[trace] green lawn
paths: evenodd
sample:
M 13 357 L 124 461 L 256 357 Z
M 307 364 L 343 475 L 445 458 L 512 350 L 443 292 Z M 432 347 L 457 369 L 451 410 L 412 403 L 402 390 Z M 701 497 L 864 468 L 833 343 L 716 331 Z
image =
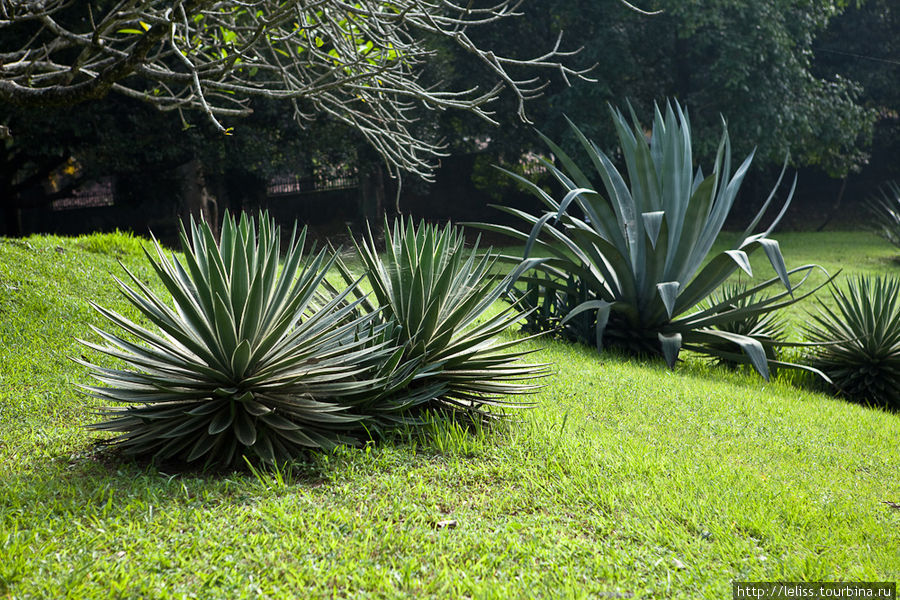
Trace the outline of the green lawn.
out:
M 694 358 L 671 372 L 659 362 L 636 362 L 547 339 L 540 359 L 556 364 L 554 375 L 533 399 L 537 405 L 505 429 L 468 436 L 450 425 L 436 425 L 431 439 L 413 436 L 363 448 L 343 448 L 270 473 L 188 474 L 115 460 L 92 449 L 92 434 L 81 427 L 95 420 L 96 402 L 78 393 L 74 385 L 88 382 L 86 370 L 67 359 L 81 354 L 100 361 L 73 341 L 93 336 L 88 326 L 101 323 L 86 303 L 91 299 L 136 318 L 111 283 L 117 257 L 153 284 L 134 241 L 121 235 L 73 239 L 47 237 L 0 241 L 0 595 L 12 598 L 531 598 L 730 598 L 731 580 L 900 580 L 900 512 L 884 502 L 900 502 L 900 418 L 750 375 L 716 370 Z M 813 261 L 849 273 L 900 272 L 893 249 L 869 233 L 778 234 L 789 266 Z

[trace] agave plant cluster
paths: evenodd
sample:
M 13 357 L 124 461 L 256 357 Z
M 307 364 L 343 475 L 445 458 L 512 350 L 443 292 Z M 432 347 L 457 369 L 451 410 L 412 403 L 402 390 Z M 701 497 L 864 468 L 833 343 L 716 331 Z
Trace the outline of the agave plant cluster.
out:
M 124 295 L 153 326 L 146 327 L 101 306 L 94 307 L 119 329 L 116 334 L 94 329 L 104 343 L 82 343 L 125 364 L 119 369 L 86 364 L 100 384 L 86 388 L 93 396 L 116 404 L 102 410 L 105 420 L 92 427 L 118 434 L 109 441 L 129 454 L 231 466 L 245 456 L 266 462 L 291 460 L 307 448 L 328 448 L 402 423 L 421 422 L 422 411 L 454 409 L 482 418 L 509 395 L 530 392 L 535 386 L 530 380 L 545 374 L 545 366 L 522 363 L 523 353 L 512 349 L 516 342 L 494 343 L 496 334 L 522 314 L 516 309 L 478 322 L 505 284 L 489 277 L 493 259 L 465 251 L 460 234 L 449 226 L 441 232 L 433 227 L 395 224 L 387 259 L 379 257 L 372 240 L 358 248 L 367 270 L 361 278 L 347 280 L 340 290 L 327 280 L 329 272 L 349 273 L 334 250 L 305 253 L 305 231 L 294 230 L 282 259 L 280 230 L 269 217 L 234 219 L 226 214 L 218 241 L 206 223 L 192 223 L 181 235 L 183 259 L 167 254 L 154 239 L 155 255 L 144 251 L 169 297 L 162 297 L 126 268 L 128 281 L 116 279 Z M 361 280 L 368 279 L 374 291 L 372 300 L 361 291 Z
M 479 223 L 480 227 L 514 237 L 524 243 L 524 255 L 504 257 L 518 266 L 519 286 L 509 289 L 514 301 L 534 310 L 531 329 L 553 330 L 600 349 L 609 344 L 637 354 L 660 354 L 673 366 L 683 349 L 704 353 L 725 361 L 750 364 L 767 379 L 770 363 L 778 364 L 771 349 L 778 339 L 764 331 L 734 326 L 749 319 L 765 324 L 763 316 L 803 298 L 794 293 L 816 267 L 811 265 L 787 269 L 777 241 L 769 237 L 791 202 L 793 185 L 779 213 L 763 231 L 753 233 L 774 200 L 785 170 L 765 203 L 733 247 L 713 254 L 713 249 L 751 163 L 752 153 L 732 173 L 730 140 L 725 126 L 710 176 L 693 167 L 689 118 L 676 101 L 657 111 L 649 137 L 633 112 L 630 124 L 621 111 L 610 108 L 626 173 L 619 172 L 612 159 L 570 122 L 571 128 L 594 169 L 592 176 L 556 144 L 543 137 L 559 163 L 544 162 L 564 190 L 558 200 L 524 177 L 509 173 L 534 193 L 545 207 L 539 215 L 508 207 L 498 207 L 526 224 L 521 228 Z M 749 256 L 762 248 L 774 271 L 772 279 L 717 299 L 713 294 L 739 269 L 752 276 Z M 780 292 L 763 293 L 780 284 Z

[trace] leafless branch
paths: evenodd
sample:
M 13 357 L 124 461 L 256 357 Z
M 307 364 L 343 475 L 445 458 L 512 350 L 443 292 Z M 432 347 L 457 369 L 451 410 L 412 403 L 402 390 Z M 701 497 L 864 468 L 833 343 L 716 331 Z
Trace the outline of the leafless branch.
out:
M 495 123 L 488 106 L 505 89 L 516 95 L 519 115 L 526 122 L 525 101 L 540 94 L 546 84 L 536 71 L 553 69 L 567 82 L 572 78 L 587 79 L 587 72 L 565 65 L 572 52 L 561 50 L 561 36 L 545 54 L 529 59 L 499 56 L 473 42 L 466 31 L 518 15 L 522 0 L 297 0 L 286 2 L 282 0 L 122 0 L 102 11 L 95 3 L 70 0 L 0 0 L 0 101 L 23 106 L 69 105 L 115 92 L 143 100 L 163 110 L 200 110 L 221 132 L 231 131 L 220 120 L 250 112 L 248 100 L 258 97 L 289 100 L 299 121 L 325 113 L 357 129 L 384 157 L 393 171 L 406 170 L 428 178 L 433 158 L 441 153 L 441 145 L 415 136 L 413 124 L 420 108 L 466 110 Z M 422 74 L 434 52 L 426 42 L 430 35 L 449 39 L 474 56 L 499 80 L 493 89 L 448 90 L 422 85 Z

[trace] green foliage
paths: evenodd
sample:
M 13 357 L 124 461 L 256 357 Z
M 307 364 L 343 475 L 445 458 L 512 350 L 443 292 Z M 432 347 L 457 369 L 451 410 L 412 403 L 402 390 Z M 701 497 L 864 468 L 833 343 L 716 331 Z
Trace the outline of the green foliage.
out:
M 598 119 L 597 107 L 632 99 L 639 114 L 647 114 L 654 100 L 674 95 L 685 105 L 703 108 L 692 113 L 695 152 L 704 162 L 714 157 L 719 137 L 719 114 L 726 116 L 735 146 L 735 154 L 745 155 L 756 147 L 756 165 L 761 168 L 778 167 L 789 151 L 795 166 L 815 165 L 835 177 L 866 165 L 876 106 L 897 106 L 878 101 L 869 103 L 869 78 L 859 79 L 869 65 L 890 91 L 897 88 L 893 66 L 834 53 L 847 61 L 847 69 L 815 70 L 813 62 L 819 60 L 820 36 L 831 22 L 842 20 L 847 3 L 830 0 L 797 0 L 689 2 L 682 0 L 655 0 L 638 4 L 642 8 L 663 11 L 655 16 L 640 15 L 617 0 L 543 0 L 520 19 L 510 20 L 489 32 L 492 49 L 511 52 L 525 40 L 549 39 L 562 30 L 568 41 L 584 47 L 572 61 L 585 66 L 596 64 L 596 83 L 576 82 L 548 86 L 545 94 L 527 105 L 532 121 L 541 124 L 542 131 L 572 154 L 579 143 L 569 136 L 564 114 L 580 125 L 589 138 L 601 143 L 613 139 L 614 131 L 604 119 Z M 876 57 L 898 56 L 892 49 L 897 28 L 891 20 L 892 11 L 879 6 L 870 12 L 885 15 L 876 40 L 869 40 L 866 26 L 828 43 L 836 51 Z M 481 135 L 491 137 L 490 151 L 511 155 L 534 145 L 530 129 L 508 118 L 501 129 Z M 451 72 L 460 86 L 472 84 L 472 70 Z M 456 127 L 461 139 L 476 139 L 479 134 Z M 513 97 L 499 113 L 514 114 Z
M 727 117 L 734 136 L 743 144 L 742 151 L 759 146 L 760 159 L 773 165 L 789 152 L 797 165 L 816 166 L 834 177 L 841 177 L 865 164 L 876 112 L 859 100 L 862 90 L 854 81 L 831 73 L 824 77 L 815 77 L 811 63 L 817 35 L 846 8 L 847 2 L 831 0 L 804 1 L 784 0 L 748 3 L 738 0 L 726 0 L 710 7 L 704 4 L 664 0 L 660 3 L 676 23 L 677 39 L 669 48 L 673 50 L 667 66 L 672 69 L 680 97 L 693 106 L 710 107 L 702 126 L 705 152 L 714 148 L 715 115 L 720 112 Z
M 811 363 L 829 376 L 838 392 L 853 401 L 899 409 L 900 405 L 900 280 L 890 277 L 859 276 L 848 280 L 846 290 L 832 286 L 831 293 L 835 309 L 822 303 L 818 314 L 811 315 L 812 320 L 806 329 L 810 341 L 823 344 L 816 349 Z
M 460 410 L 482 418 L 488 416 L 483 408 L 521 405 L 503 398 L 533 391 L 537 386 L 525 382 L 546 375 L 546 366 L 520 362 L 528 352 L 512 350 L 521 340 L 493 343 L 495 338 L 525 315 L 521 310 L 511 306 L 493 317 L 485 314 L 504 291 L 510 277 L 498 282 L 493 270 L 498 258 L 489 251 L 479 256 L 476 248 L 466 250 L 462 231 L 449 224 L 443 228 L 422 222 L 416 228 L 411 218 L 405 225 L 399 220 L 385 227 L 386 253 L 379 255 L 371 230 L 367 240 L 355 247 L 365 267 L 374 302 L 361 297 L 362 306 L 384 325 L 385 339 L 400 349 L 392 359 L 399 365 L 414 365 L 414 376 L 393 387 L 408 390 L 405 395 L 410 409 Z M 341 267 L 344 278 L 348 283 L 353 279 L 345 265 Z
M 708 258 L 752 160 L 751 153 L 732 175 L 730 139 L 724 129 L 711 175 L 705 177 L 700 169 L 693 171 L 690 128 L 687 116 L 677 103 L 666 106 L 665 115 L 657 109 L 649 140 L 634 114 L 631 126 L 620 111 L 611 109 L 629 181 L 617 170 L 612 160 L 573 125 L 572 129 L 595 168 L 602 189 L 556 144 L 544 137 L 563 168 L 546 163 L 567 192 L 559 202 L 532 183 L 531 190 L 547 207 L 539 217 L 507 206 L 500 209 L 527 222 L 527 230 L 486 224 L 481 227 L 512 236 L 526 243 L 523 258 L 514 275 L 524 274 L 526 293 L 511 289 L 514 298 L 525 303 L 538 285 L 546 288 L 541 301 L 551 300 L 555 307 L 542 310 L 562 320 L 543 323 L 545 330 L 564 324 L 585 313 L 592 314 L 590 334 L 580 325 L 571 337 L 601 348 L 607 343 L 637 354 L 660 354 L 673 366 L 682 347 L 734 362 L 750 363 L 763 377 L 769 378 L 769 358 L 759 337 L 730 331 L 721 326 L 778 309 L 800 300 L 792 293 L 814 270 L 815 264 L 787 270 L 777 241 L 768 237 L 789 205 L 793 187 L 780 213 L 763 232 L 750 235 L 771 203 L 780 182 L 733 248 Z M 698 307 L 739 268 L 752 276 L 749 255 L 762 247 L 777 276 L 734 296 L 702 309 Z M 760 292 L 780 282 L 786 288 L 779 293 L 763 297 Z M 510 173 L 515 179 L 528 183 L 523 177 Z
M 900 248 L 900 186 L 895 182 L 888 182 L 880 191 L 879 195 L 869 200 L 869 207 L 876 229 L 881 236 L 895 246 Z
M 562 337 L 588 343 L 594 331 L 593 315 L 585 312 L 566 319 L 573 309 L 590 299 L 589 291 L 580 277 L 571 273 L 563 273 L 560 279 L 554 279 L 545 273 L 535 273 L 535 276 L 527 279 L 524 291 L 514 287 L 509 288 L 509 296 L 514 302 L 532 309 L 523 320 L 522 330 L 534 334 L 549 331 L 559 331 Z
M 347 409 L 361 391 L 377 384 L 364 375 L 371 366 L 384 358 L 384 350 L 370 343 L 377 330 L 361 336 L 372 317 L 358 315 L 355 305 L 346 299 L 353 287 L 340 294 L 328 293 L 321 283 L 335 258 L 328 259 L 324 250 L 312 256 L 304 256 L 305 231 L 291 237 L 280 273 L 280 231 L 266 215 L 261 217 L 257 231 L 254 220 L 243 217 L 239 224 L 226 215 L 218 244 L 207 223 L 191 224 L 191 239 L 182 231 L 183 262 L 156 245 L 157 256 L 146 255 L 175 304 L 174 310 L 126 267 L 132 285 L 116 278 L 125 296 L 159 331 L 151 330 L 109 309 L 93 306 L 126 335 L 95 331 L 107 344 L 84 343 L 88 347 L 125 362 L 127 369 L 90 366 L 96 379 L 105 385 L 86 388 L 98 398 L 126 404 L 103 409 L 106 420 L 92 427 L 121 434 L 110 442 L 132 454 L 229 465 L 249 454 L 268 462 L 289 460 L 303 448 L 329 447 L 346 439 L 345 433 L 359 426 L 360 416 Z
M 482 192 L 494 202 L 499 202 L 520 190 L 524 190 L 523 186 L 502 173 L 495 167 L 499 165 L 505 169 L 528 178 L 542 187 L 552 185 L 553 181 L 550 173 L 546 171 L 540 161 L 541 157 L 533 153 L 527 153 L 512 162 L 505 157 L 487 153 L 478 153 L 475 157 L 472 168 L 471 180 L 476 189 Z M 516 153 L 521 152 L 521 146 L 516 149 Z
M 826 30 L 816 37 L 813 62 L 814 74 L 820 78 L 836 79 L 839 74 L 844 81 L 852 80 L 863 90 L 855 104 L 874 109 L 875 121 L 871 137 L 871 145 L 867 150 L 870 157 L 864 167 L 864 178 L 871 180 L 900 179 L 900 88 L 897 84 L 897 70 L 896 57 L 900 56 L 900 13 L 894 0 L 867 0 L 850 4 L 844 13 L 830 21 Z M 847 159 L 856 153 L 848 148 Z M 830 145 L 832 137 L 825 143 Z

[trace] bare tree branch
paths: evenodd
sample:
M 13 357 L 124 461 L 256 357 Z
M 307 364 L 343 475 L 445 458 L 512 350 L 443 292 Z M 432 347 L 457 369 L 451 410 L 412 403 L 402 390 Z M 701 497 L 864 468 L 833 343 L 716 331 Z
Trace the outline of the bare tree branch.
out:
M 220 131 L 231 132 L 220 120 L 251 112 L 248 100 L 257 97 L 288 100 L 300 122 L 324 112 L 358 130 L 386 160 L 394 173 L 401 169 L 429 178 L 432 159 L 442 151 L 439 144 L 417 137 L 412 128 L 420 108 L 466 110 L 495 123 L 488 106 L 505 88 L 517 96 L 519 117 L 526 121 L 525 101 L 541 93 L 546 84 L 534 71 L 556 70 L 567 83 L 571 78 L 587 79 L 586 70 L 573 69 L 563 62 L 575 53 L 561 50 L 561 36 L 545 54 L 529 59 L 498 56 L 474 43 L 466 31 L 473 28 L 516 16 L 523 0 L 365 0 L 350 2 L 339 0 L 121 0 L 117 2 L 77 2 L 73 0 L 0 0 L 0 102 L 26 106 L 70 105 L 115 92 L 143 100 L 163 110 L 200 110 Z M 490 90 L 449 90 L 422 85 L 422 75 L 434 52 L 426 40 L 435 36 L 451 41 L 472 55 L 496 76 L 498 84 Z

